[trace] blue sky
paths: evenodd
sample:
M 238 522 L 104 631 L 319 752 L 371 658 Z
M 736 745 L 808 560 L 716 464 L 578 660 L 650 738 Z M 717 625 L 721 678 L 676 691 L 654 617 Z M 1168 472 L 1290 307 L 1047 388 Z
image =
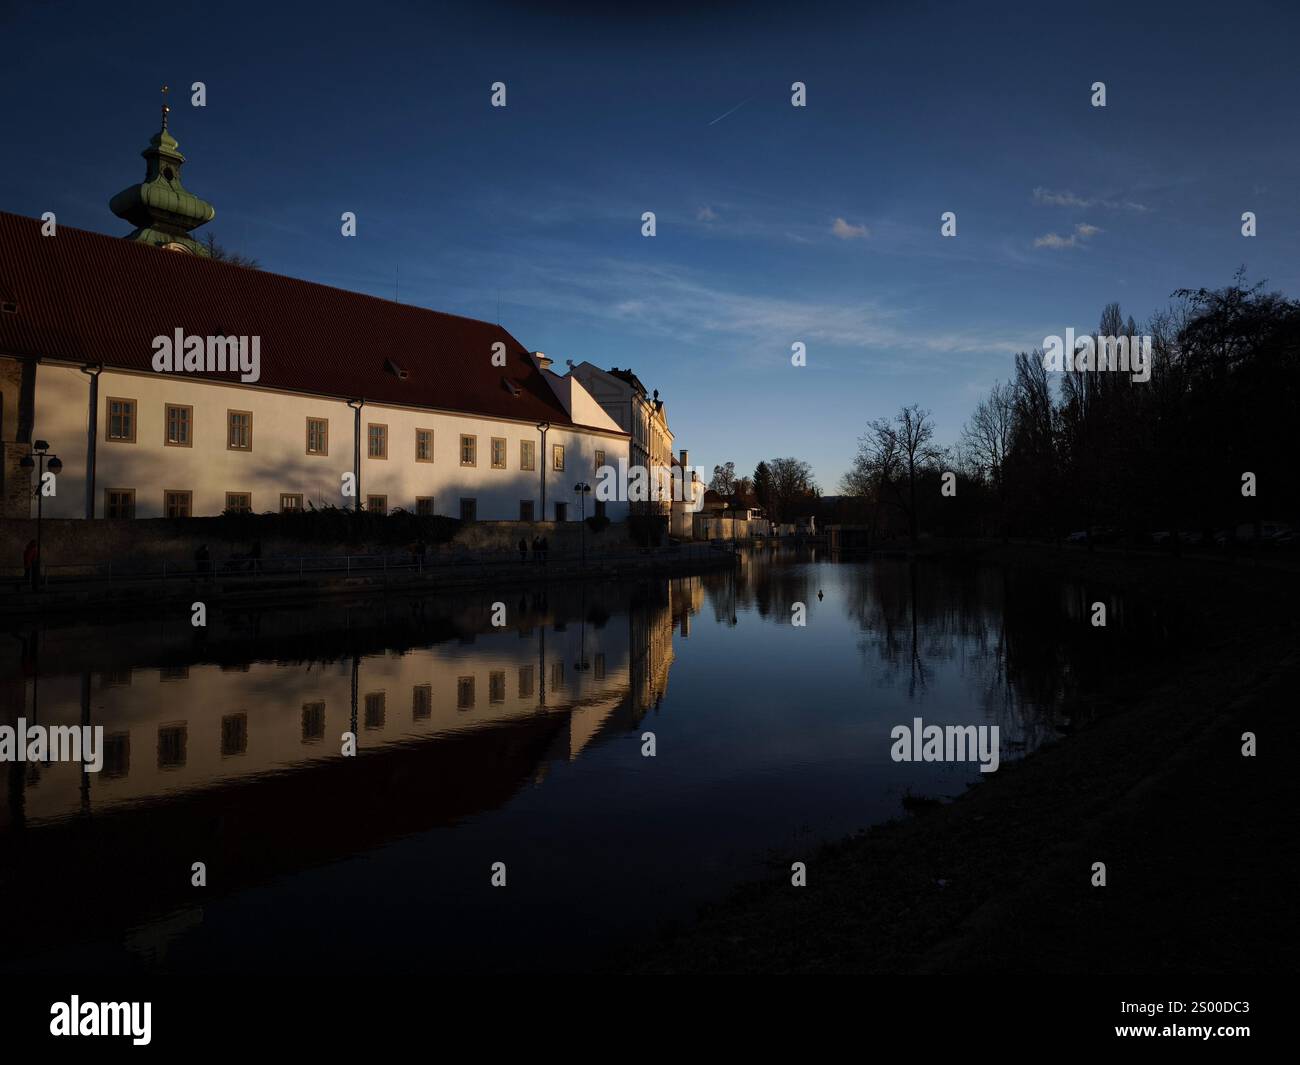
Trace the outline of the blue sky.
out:
M 401 300 L 502 323 L 525 344 L 555 358 L 632 368 L 667 401 L 671 427 L 698 466 L 732 460 L 746 473 L 762 458 L 792 454 L 810 462 L 824 491 L 834 492 L 866 422 L 915 401 L 935 412 L 940 441 L 953 441 L 977 399 L 1047 334 L 1090 329 L 1111 299 L 1141 322 L 1179 287 L 1226 284 L 1238 266 L 1291 295 L 1300 294 L 1300 76 L 1293 52 L 1300 20 L 1294 4 L 1179 5 L 671 4 L 607 13 L 598 5 L 473 5 L 458 9 L 376 0 L 363 5 L 169 4 L 165 16 L 144 7 L 60 3 L 0 8 L 5 101 L 0 209 L 114 234 L 129 229 L 107 210 L 108 197 L 143 174 L 139 153 L 157 126 L 160 84 L 174 86 L 171 128 L 187 158 L 186 186 L 217 206 L 212 229 L 224 245 L 258 258 L 266 269 L 391 298 L 399 275 Z M 1260 236 L 1240 236 L 1240 214 L 1256 211 Z M 340 236 L 341 212 L 357 212 L 358 237 Z M 508 107 L 490 107 L 492 82 L 506 82 Z M 790 84 L 807 83 L 807 108 L 790 106 Z M 207 107 L 188 105 L 193 81 L 207 84 Z M 957 213 L 957 237 L 940 237 L 942 212 Z M 641 237 L 641 212 L 656 212 L 657 236 Z M 1107 107 L 1091 107 L 1091 84 L 1106 82 Z M 790 366 L 793 342 L 807 344 L 808 366 Z

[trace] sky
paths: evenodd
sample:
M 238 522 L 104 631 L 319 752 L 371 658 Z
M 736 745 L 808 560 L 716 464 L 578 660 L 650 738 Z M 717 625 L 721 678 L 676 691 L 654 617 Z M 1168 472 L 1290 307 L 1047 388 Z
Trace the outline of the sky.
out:
M 1046 335 L 1093 330 L 1111 300 L 1141 323 L 1182 287 L 1224 286 L 1239 267 L 1291 296 L 1300 295 L 1300 67 L 1294 56 L 1300 12 L 1295 3 L 1176 4 L 707 3 L 618 4 L 170 3 L 166 6 L 0 2 L 0 97 L 9 103 L 0 132 L 0 209 L 113 235 L 130 231 L 106 206 L 112 194 L 143 177 L 141 151 L 158 127 L 161 84 L 173 86 L 170 128 L 186 157 L 185 186 L 217 208 L 206 232 L 274 272 L 501 323 L 527 347 L 566 361 L 630 368 L 665 401 L 676 444 L 706 469 L 730 460 L 749 474 L 760 459 L 791 455 L 809 462 L 822 491 L 834 495 L 867 423 L 914 402 L 933 412 L 939 443 L 951 443 L 988 387 L 1009 377 L 1015 352 L 1041 347 Z M 1256 212 L 1258 236 L 1241 236 L 1242 212 Z M 341 235 L 342 212 L 356 213 L 357 236 Z M 203 81 L 207 106 L 191 106 L 190 86 Z M 793 82 L 806 84 L 806 107 L 791 106 Z M 493 82 L 506 84 L 506 107 L 491 106 Z M 956 213 L 956 236 L 941 236 L 941 215 Z M 806 366 L 791 365 L 792 344 L 806 345 Z M 1095 81 L 1106 83 L 1106 107 L 1093 107 Z M 656 235 L 642 236 L 645 211 L 655 212 Z

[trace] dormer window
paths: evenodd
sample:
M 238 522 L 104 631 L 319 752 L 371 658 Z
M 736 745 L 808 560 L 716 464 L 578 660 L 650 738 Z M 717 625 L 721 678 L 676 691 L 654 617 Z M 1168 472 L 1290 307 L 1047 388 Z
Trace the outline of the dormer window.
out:
M 385 370 L 400 380 L 407 380 L 410 372 L 400 367 L 391 359 L 386 359 L 385 364 Z

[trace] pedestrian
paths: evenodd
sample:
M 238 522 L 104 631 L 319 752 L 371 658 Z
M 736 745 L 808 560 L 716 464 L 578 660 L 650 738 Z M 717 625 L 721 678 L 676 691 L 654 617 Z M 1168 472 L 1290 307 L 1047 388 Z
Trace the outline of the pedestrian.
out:
M 427 545 L 422 536 L 420 536 L 417 541 L 415 554 L 419 572 L 423 572 L 427 551 Z
M 535 535 L 532 541 L 532 554 L 534 563 L 537 563 L 541 561 L 541 542 L 539 537 Z
M 526 563 L 528 551 L 528 544 L 525 537 L 522 537 L 518 543 L 518 547 L 521 563 Z
M 39 582 L 39 560 L 36 540 L 32 538 L 26 546 L 22 555 L 24 570 L 24 583 L 29 583 L 33 590 L 37 590 Z
M 201 579 L 208 579 L 210 576 L 210 556 L 208 548 L 206 544 L 202 544 L 195 552 L 194 557 L 197 573 Z
M 549 542 L 547 537 L 543 536 L 541 540 L 541 551 L 543 564 L 547 563 L 549 555 Z

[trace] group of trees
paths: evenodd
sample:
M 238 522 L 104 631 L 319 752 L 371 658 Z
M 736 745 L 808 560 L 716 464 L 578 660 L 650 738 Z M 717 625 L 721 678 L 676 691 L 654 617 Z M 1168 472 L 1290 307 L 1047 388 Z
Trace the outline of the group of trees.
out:
M 788 521 L 809 512 L 820 494 L 809 463 L 792 457 L 760 461 L 751 477 L 736 477 L 734 461 L 715 466 L 708 488 L 737 507 L 761 507 L 766 517 L 776 521 Z
M 1016 355 L 1011 380 L 998 384 L 980 401 L 953 447 L 936 447 L 930 414 L 915 404 L 869 424 L 841 489 L 859 502 L 865 519 L 889 532 L 1057 537 L 1074 530 L 1108 528 L 1131 538 L 1157 531 L 1207 532 L 1259 520 L 1294 520 L 1300 513 L 1300 474 L 1288 454 L 1290 422 L 1300 410 L 1300 303 L 1246 282 L 1240 271 L 1232 284 L 1220 290 L 1178 290 L 1169 309 L 1158 313 L 1141 329 L 1113 303 L 1103 310 L 1096 337 L 1151 336 L 1150 379 L 1094 364 L 1050 369 L 1041 350 Z

